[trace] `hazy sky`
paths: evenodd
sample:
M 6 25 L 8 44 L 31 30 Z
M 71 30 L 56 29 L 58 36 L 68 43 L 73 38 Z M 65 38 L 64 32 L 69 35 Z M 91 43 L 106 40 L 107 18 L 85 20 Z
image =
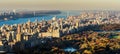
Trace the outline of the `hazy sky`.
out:
M 55 9 L 60 10 L 72 10 L 87 9 L 109 9 L 120 10 L 120 0 L 0 0 L 0 9 L 24 9 L 39 10 L 52 10 L 54 9 L 57 10 Z

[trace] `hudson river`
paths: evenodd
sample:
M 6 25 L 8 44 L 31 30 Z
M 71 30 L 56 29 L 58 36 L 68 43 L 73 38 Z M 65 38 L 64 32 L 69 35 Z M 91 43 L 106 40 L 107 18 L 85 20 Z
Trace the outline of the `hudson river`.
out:
M 56 18 L 66 18 L 68 16 L 80 15 L 80 11 L 60 11 L 63 13 L 60 14 L 47 16 L 42 16 L 36 17 L 24 18 L 20 18 L 13 20 L 1 21 L 0 22 L 0 26 L 2 26 L 4 24 L 12 25 L 13 24 L 17 24 L 26 23 L 28 20 L 29 18 L 31 22 L 34 22 L 36 18 L 37 19 L 39 20 L 37 21 L 41 21 L 42 19 L 47 20 L 51 20 L 52 18 L 52 17 L 56 16 Z

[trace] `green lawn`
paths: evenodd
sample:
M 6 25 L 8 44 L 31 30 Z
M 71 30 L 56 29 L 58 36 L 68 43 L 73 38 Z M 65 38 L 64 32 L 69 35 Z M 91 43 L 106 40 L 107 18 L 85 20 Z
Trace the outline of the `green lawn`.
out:
M 120 36 L 113 36 L 112 38 L 120 39 Z

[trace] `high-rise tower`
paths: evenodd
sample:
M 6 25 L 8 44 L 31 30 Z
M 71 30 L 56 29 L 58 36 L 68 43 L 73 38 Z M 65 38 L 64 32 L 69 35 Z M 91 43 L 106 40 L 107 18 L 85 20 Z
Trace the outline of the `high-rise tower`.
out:
M 21 27 L 19 23 L 17 29 L 16 41 L 21 41 Z
M 20 33 L 21 32 L 21 28 L 20 24 L 18 24 L 17 31 L 17 33 Z

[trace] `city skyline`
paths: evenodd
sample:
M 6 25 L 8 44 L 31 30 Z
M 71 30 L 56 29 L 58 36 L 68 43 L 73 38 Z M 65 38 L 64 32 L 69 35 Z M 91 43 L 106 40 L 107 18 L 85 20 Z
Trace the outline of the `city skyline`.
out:
M 0 10 L 11 9 L 23 9 L 38 10 L 79 10 L 83 9 L 92 10 L 104 9 L 113 10 L 120 10 L 119 5 L 120 7 L 120 1 L 118 0 L 74 0 L 76 1 L 70 0 L 0 0 Z
M 68 0 L 22 0 L 0 0 L 0 54 L 119 54 L 120 52 L 120 12 L 119 8 L 120 2 L 117 0 L 92 0 L 74 0 L 76 1 Z

